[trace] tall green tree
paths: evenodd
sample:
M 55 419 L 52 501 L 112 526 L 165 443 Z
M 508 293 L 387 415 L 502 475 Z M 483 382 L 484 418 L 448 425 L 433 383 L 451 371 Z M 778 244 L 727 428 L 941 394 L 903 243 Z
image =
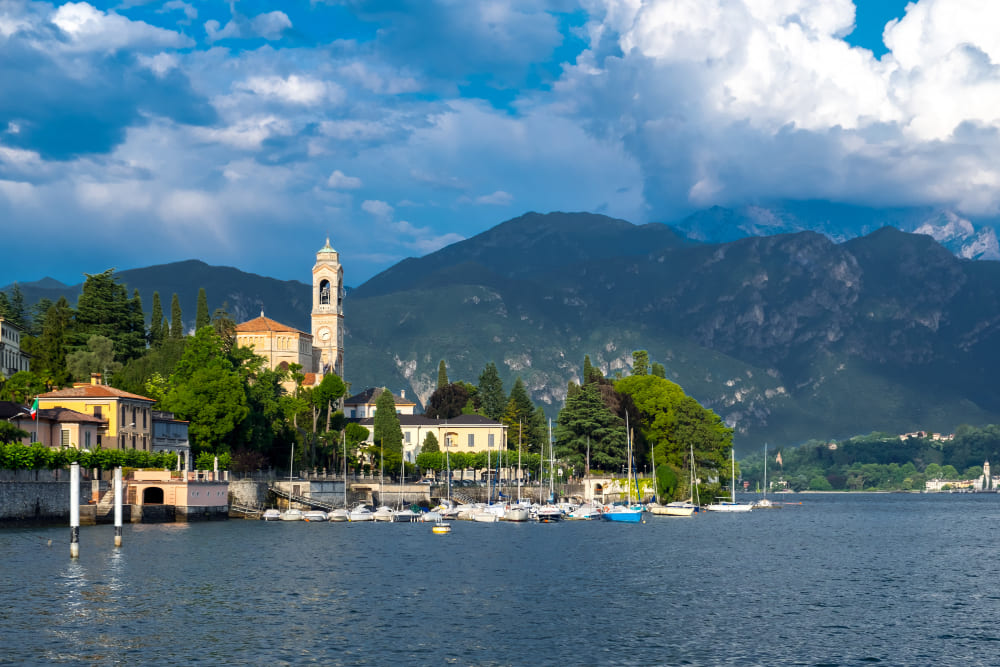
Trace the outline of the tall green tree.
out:
M 159 347 L 163 342 L 167 336 L 167 332 L 164 331 L 163 326 L 164 316 L 160 296 L 158 291 L 154 291 L 153 296 L 148 338 L 150 347 L 155 348 Z
M 236 323 L 227 310 L 227 304 L 224 303 L 222 307 L 216 309 L 213 314 L 211 322 L 217 333 L 223 341 L 224 348 L 228 353 L 235 347 L 236 339 Z
M 529 438 L 527 434 L 530 429 L 535 408 L 521 378 L 517 377 L 511 391 L 502 420 L 507 427 L 508 449 L 516 449 L 519 442 L 523 450 L 527 446 Z
M 442 359 L 439 363 L 438 375 L 436 389 L 440 390 L 441 389 L 449 384 L 446 366 L 445 361 Z
M 686 477 L 689 453 L 693 447 L 697 468 L 702 476 L 728 479 L 730 475 L 728 465 L 733 432 L 714 411 L 705 409 L 673 382 L 658 377 L 633 375 L 615 382 L 615 389 L 631 398 L 641 417 L 640 428 L 643 441 L 655 450 L 656 464 L 668 464 L 683 481 Z M 683 482 L 678 488 L 679 494 L 689 493 Z
M 107 337 L 99 335 L 92 335 L 87 341 L 85 348 L 69 354 L 66 359 L 67 368 L 70 374 L 78 381 L 88 381 L 92 373 L 100 373 L 107 379 L 114 376 L 123 365 L 116 358 L 113 342 Z
M 463 408 L 468 404 L 470 397 L 468 389 L 464 383 L 450 383 L 436 390 L 428 400 L 428 404 L 425 410 L 425 414 L 428 418 L 445 419 L 453 418 L 463 414 Z
M 429 431 L 426 435 L 421 447 L 421 453 L 434 452 L 440 452 L 439 442 L 435 434 Z
M 165 408 L 175 413 L 179 418 L 190 421 L 189 432 L 195 450 L 219 453 L 230 451 L 232 435 L 249 412 L 244 385 L 232 362 L 224 353 L 221 340 L 210 326 L 196 331 L 187 344 L 185 351 L 170 380 L 170 388 L 164 400 Z
M 574 467 L 577 471 L 582 472 L 586 469 L 588 448 L 590 468 L 617 473 L 625 463 L 626 439 L 625 423 L 606 406 L 596 385 L 591 383 L 583 386 L 575 396 L 568 398 L 559 415 L 554 434 L 556 442 L 556 456 Z
M 24 332 L 30 332 L 31 328 L 31 324 L 23 293 L 16 281 L 10 289 L 10 295 L 5 291 L 0 291 L 0 317 L 4 317 L 6 320 L 15 325 Z
M 651 374 L 654 376 L 665 379 L 666 377 L 666 370 L 664 365 L 658 362 L 654 362 L 652 365 Z
M 0 400 L 13 401 L 22 404 L 26 404 L 37 395 L 46 391 L 45 384 L 38 375 L 29 371 L 19 371 L 3 382 L 0 388 Z
M 67 366 L 67 355 L 74 313 L 65 297 L 61 298 L 46 310 L 42 319 L 41 335 L 26 346 L 26 351 L 33 355 L 32 366 L 46 384 L 52 387 L 63 386 L 70 383 L 72 378 Z
M 203 287 L 199 289 L 197 300 L 196 318 L 195 325 L 197 329 L 207 326 L 211 323 L 209 312 L 206 292 Z
M 385 388 L 376 400 L 376 410 L 373 420 L 373 436 L 376 444 L 383 446 L 386 451 L 402 452 L 402 431 L 392 393 Z
M 171 314 L 170 337 L 174 339 L 180 339 L 184 337 L 184 329 L 182 313 L 178 295 L 175 292 L 172 297 L 171 308 Z
M 507 399 L 503 389 L 503 384 L 495 365 L 491 360 L 479 376 L 478 393 L 480 409 L 483 415 L 498 422 L 502 419 L 507 403 Z
M 140 355 L 145 347 L 145 329 L 140 300 L 134 295 L 130 300 L 125 286 L 119 282 L 113 268 L 99 274 L 88 274 L 79 297 L 76 314 L 75 345 L 82 347 L 91 336 L 97 335 L 110 339 L 113 343 L 116 357 L 121 361 L 127 361 Z
M 649 372 L 649 355 L 647 350 L 636 350 L 632 352 L 633 363 L 632 374 L 638 376 L 646 376 Z

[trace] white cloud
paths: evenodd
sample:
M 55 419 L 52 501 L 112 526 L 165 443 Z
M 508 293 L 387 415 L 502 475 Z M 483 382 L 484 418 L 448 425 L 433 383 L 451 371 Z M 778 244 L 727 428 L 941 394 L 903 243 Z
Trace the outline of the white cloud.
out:
M 377 200 L 366 200 L 361 204 L 362 209 L 378 219 L 390 219 L 394 211 L 392 206 L 383 201 Z
M 179 33 L 150 25 L 141 21 L 132 21 L 125 17 L 111 12 L 103 12 L 84 2 L 63 4 L 51 15 L 51 20 L 68 38 L 66 42 L 60 43 L 63 49 L 75 51 L 95 51 L 108 52 L 126 49 L 149 50 L 165 48 L 186 48 L 194 45 L 193 41 Z
M 177 69 L 180 63 L 180 59 L 177 54 L 164 52 L 151 56 L 139 55 L 138 61 L 152 71 L 160 78 L 172 70 Z
M 357 189 L 362 187 L 362 180 L 357 177 L 348 176 L 339 170 L 334 170 L 327 181 L 328 187 L 335 189 L 340 189 L 344 190 Z
M 560 104 L 595 135 L 619 140 L 640 163 L 653 217 L 668 220 L 696 207 L 771 198 L 824 198 L 868 204 L 940 203 L 983 213 L 1000 210 L 1000 192 L 994 188 L 1000 168 L 985 158 L 984 143 L 1000 150 L 1000 34 L 991 28 L 1000 22 L 1000 4 L 969 0 L 924 0 L 908 5 L 905 17 L 887 26 L 884 39 L 891 52 L 878 60 L 868 50 L 849 47 L 842 39 L 854 26 L 854 4 L 848 0 L 767 2 L 762 0 L 593 0 L 587 29 L 590 45 L 554 87 Z
M 276 76 L 260 77 L 253 77 L 237 86 L 264 97 L 274 98 L 288 103 L 306 105 L 313 105 L 325 102 L 339 102 L 344 96 L 343 90 L 335 84 L 326 82 L 307 76 L 299 76 L 294 74 L 284 78 Z
M 207 37 L 210 42 L 235 38 L 240 39 L 261 38 L 272 41 L 280 39 L 284 31 L 292 27 L 292 23 L 286 14 L 280 11 L 273 11 L 255 17 L 249 20 L 241 16 L 235 16 L 220 30 L 220 23 L 215 20 L 206 21 L 204 25 Z
M 508 205 L 514 200 L 512 195 L 502 190 L 498 190 L 490 194 L 478 197 L 474 201 L 475 203 L 481 205 Z
M 266 115 L 242 119 L 228 126 L 219 128 L 193 128 L 192 133 L 205 141 L 222 143 L 238 149 L 249 150 L 259 149 L 264 141 L 275 136 L 289 136 L 292 132 L 292 127 L 288 121 L 273 115 Z
M 158 13 L 164 13 L 177 10 L 182 12 L 189 21 L 195 20 L 198 16 L 197 9 L 192 5 L 182 0 L 170 0 L 157 10 Z

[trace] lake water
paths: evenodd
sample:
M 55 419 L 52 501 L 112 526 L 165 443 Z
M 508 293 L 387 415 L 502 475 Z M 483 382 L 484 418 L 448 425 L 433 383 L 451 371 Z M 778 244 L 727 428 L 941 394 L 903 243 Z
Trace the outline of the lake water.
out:
M 113 526 L 81 527 L 80 559 L 70 560 L 68 526 L 0 529 L 0 664 L 528 665 L 859 665 L 1000 664 L 1000 593 L 996 573 L 1000 503 L 999 495 L 808 494 L 781 498 L 803 504 L 739 515 L 705 513 L 688 519 L 648 517 L 646 523 L 483 524 L 455 521 L 451 535 L 432 535 L 430 525 L 295 523 L 233 520 L 213 523 L 125 526 L 123 548 L 115 551 Z

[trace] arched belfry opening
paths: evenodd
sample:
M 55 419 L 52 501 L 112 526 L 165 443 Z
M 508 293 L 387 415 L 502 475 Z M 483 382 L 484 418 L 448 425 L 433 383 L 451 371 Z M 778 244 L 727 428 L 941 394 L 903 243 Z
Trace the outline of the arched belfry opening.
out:
M 149 487 L 143 490 L 142 501 L 142 505 L 162 505 L 164 502 L 164 492 L 162 488 L 156 487 Z
M 319 305 L 330 305 L 331 301 L 331 289 L 330 280 L 324 279 L 320 282 L 319 289 Z

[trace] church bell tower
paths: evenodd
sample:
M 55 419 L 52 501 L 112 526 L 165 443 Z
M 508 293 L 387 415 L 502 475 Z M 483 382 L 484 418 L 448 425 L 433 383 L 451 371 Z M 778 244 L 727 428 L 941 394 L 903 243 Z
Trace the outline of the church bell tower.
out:
M 334 373 L 343 379 L 343 270 L 339 260 L 339 254 L 330 244 L 328 237 L 325 246 L 318 251 L 312 272 L 313 280 L 313 305 L 311 318 L 313 342 L 314 371 L 321 374 Z

